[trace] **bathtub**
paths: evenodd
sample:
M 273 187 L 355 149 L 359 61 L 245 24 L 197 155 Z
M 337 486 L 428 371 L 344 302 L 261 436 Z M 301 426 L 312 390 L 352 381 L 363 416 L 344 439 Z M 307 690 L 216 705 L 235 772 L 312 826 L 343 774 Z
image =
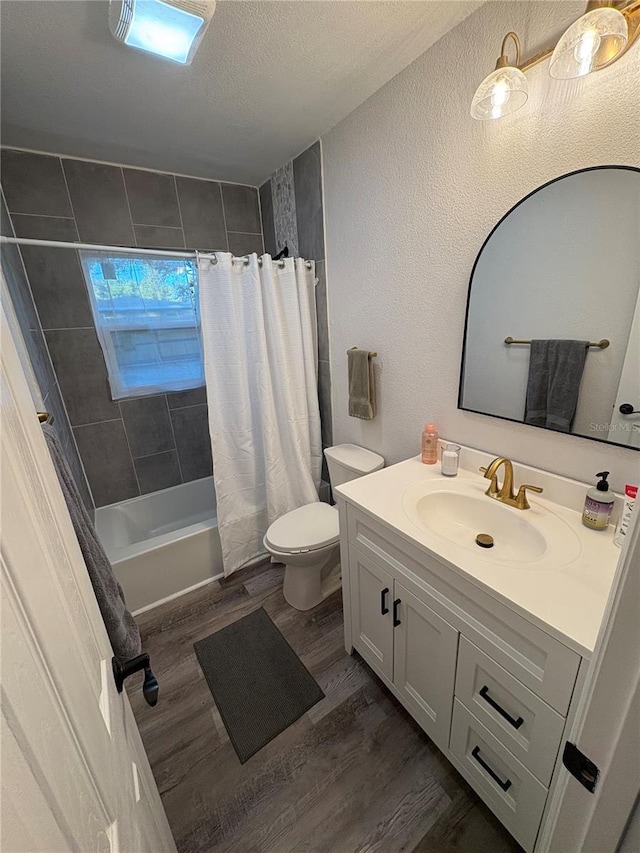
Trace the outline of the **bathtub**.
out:
M 193 588 L 222 577 L 222 556 L 217 524 L 215 494 L 213 478 L 209 477 L 96 509 L 96 530 L 124 590 L 128 607 L 134 614 L 158 605 Z

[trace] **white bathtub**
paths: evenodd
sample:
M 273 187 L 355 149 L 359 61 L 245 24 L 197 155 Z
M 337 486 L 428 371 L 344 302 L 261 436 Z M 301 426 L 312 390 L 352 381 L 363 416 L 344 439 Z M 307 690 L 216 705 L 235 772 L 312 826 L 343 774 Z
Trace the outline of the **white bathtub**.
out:
M 222 576 L 222 557 L 217 525 L 215 494 L 213 478 L 209 477 L 97 509 L 96 514 L 97 532 L 124 590 L 129 609 L 134 613 L 147 609 L 197 586 Z

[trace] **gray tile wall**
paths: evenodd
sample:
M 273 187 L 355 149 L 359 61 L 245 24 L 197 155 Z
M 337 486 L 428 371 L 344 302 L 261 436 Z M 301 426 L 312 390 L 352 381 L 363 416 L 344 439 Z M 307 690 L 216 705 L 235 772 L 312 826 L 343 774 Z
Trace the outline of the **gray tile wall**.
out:
M 277 254 L 287 243 L 291 253 L 316 262 L 316 272 L 319 280 L 316 290 L 316 300 L 318 327 L 319 374 L 318 379 L 323 448 L 332 445 L 331 378 L 330 374 L 325 249 L 323 218 L 322 170 L 320 142 L 316 142 L 292 161 L 279 169 L 260 188 L 260 196 L 265 250 L 271 254 Z M 320 493 L 323 499 L 328 499 L 328 472 L 323 459 L 323 486 Z
M 65 455 L 88 511 L 93 514 L 94 506 L 64 403 L 57 382 L 42 329 L 40 323 L 19 249 L 15 245 L 2 247 L 2 267 L 13 307 L 17 317 L 35 377 L 41 393 L 43 409 L 53 414 L 55 424 Z M 5 203 L 4 197 L 1 198 L 0 232 L 6 236 L 14 236 L 13 228 Z
M 212 471 L 205 388 L 115 402 L 111 399 L 103 356 L 96 334 L 77 252 L 67 249 L 22 247 L 22 253 L 45 341 L 55 370 L 52 381 L 60 390 L 96 506 L 101 506 L 210 475 Z M 258 193 L 255 188 L 72 159 L 5 149 L 1 150 L 2 184 L 16 236 L 156 248 L 183 248 L 230 251 L 237 255 L 264 251 Z

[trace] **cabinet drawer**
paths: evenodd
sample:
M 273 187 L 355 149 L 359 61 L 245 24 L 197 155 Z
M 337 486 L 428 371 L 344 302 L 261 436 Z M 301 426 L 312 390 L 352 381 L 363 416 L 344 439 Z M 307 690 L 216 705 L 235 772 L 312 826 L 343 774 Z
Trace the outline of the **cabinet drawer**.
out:
M 498 664 L 461 635 L 460 641 L 455 693 L 457 698 L 546 786 L 550 782 L 565 723 L 565 719 Z
M 567 713 L 581 659 L 579 655 L 481 589 L 457 571 L 444 564 L 357 508 L 348 505 L 348 540 L 364 553 L 374 555 L 391 575 L 401 580 L 408 576 L 425 593 L 424 600 L 436 612 L 562 715 Z
M 461 773 L 519 843 L 528 851 L 533 850 L 548 791 L 503 745 L 456 699 L 454 705 L 450 750 Z

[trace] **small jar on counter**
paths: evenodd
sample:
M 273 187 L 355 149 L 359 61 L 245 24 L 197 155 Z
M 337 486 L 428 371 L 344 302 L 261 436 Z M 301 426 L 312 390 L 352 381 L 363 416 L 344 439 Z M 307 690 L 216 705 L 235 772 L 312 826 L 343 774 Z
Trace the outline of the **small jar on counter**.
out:
M 448 443 L 443 446 L 441 453 L 441 473 L 445 476 L 456 476 L 458 472 L 460 451 L 461 447 L 455 444 Z

